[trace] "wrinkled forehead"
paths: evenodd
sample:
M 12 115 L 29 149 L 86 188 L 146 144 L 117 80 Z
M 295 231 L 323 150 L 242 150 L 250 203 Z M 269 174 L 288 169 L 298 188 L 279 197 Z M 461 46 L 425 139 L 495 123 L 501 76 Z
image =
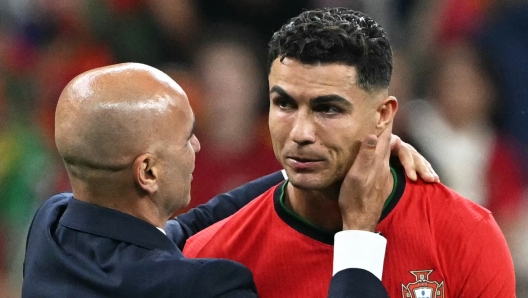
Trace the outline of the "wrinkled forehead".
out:
M 307 97 L 310 98 L 316 96 L 327 94 L 337 94 L 345 98 L 356 97 L 360 95 L 364 96 L 366 92 L 359 88 L 356 83 L 357 79 L 357 73 L 355 67 L 339 63 L 317 64 L 305 64 L 293 59 L 287 58 L 283 59 L 277 58 L 272 65 L 269 76 L 269 90 L 272 91 L 276 86 L 288 92 L 292 97 L 301 98 Z

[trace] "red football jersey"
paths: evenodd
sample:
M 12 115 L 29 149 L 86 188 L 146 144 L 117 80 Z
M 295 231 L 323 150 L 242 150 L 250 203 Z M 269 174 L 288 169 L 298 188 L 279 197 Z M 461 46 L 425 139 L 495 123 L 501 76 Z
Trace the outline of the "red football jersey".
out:
M 382 281 L 391 297 L 415 298 L 476 297 L 515 297 L 515 278 L 512 260 L 504 237 L 489 211 L 460 196 L 441 184 L 427 184 L 423 182 L 413 182 L 404 177 L 402 169 L 397 169 L 395 194 L 382 213 L 378 229 L 388 240 Z M 259 197 L 235 214 L 190 238 L 185 245 L 184 254 L 188 257 L 204 257 L 225 258 L 237 261 L 249 267 L 253 273 L 260 297 L 300 297 L 326 297 L 332 273 L 333 249 L 333 235 L 299 219 L 280 202 L 285 183 L 281 183 Z

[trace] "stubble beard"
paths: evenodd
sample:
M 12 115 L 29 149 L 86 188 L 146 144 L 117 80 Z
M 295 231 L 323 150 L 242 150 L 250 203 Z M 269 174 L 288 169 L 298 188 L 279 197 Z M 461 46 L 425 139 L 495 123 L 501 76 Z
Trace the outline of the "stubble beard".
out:
M 324 174 L 319 174 L 324 177 L 317 179 L 301 179 L 297 179 L 293 176 L 294 179 L 289 179 L 289 183 L 295 188 L 299 190 L 303 193 L 307 195 L 314 195 L 323 196 L 328 199 L 335 200 L 337 201 L 339 197 L 339 191 L 343 182 L 343 178 L 335 180 L 336 179 L 329 179 L 329 181 L 325 181 Z

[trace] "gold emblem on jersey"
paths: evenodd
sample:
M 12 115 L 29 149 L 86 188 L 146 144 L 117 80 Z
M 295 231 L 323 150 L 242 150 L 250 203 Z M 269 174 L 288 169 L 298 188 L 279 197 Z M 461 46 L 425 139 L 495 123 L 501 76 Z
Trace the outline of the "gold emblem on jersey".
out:
M 416 280 L 417 281 L 409 283 L 405 286 L 402 282 L 402 292 L 403 298 L 444 298 L 444 281 L 438 282 L 429 280 L 429 276 L 434 270 L 421 270 L 419 271 L 410 271 L 411 274 L 415 276 Z

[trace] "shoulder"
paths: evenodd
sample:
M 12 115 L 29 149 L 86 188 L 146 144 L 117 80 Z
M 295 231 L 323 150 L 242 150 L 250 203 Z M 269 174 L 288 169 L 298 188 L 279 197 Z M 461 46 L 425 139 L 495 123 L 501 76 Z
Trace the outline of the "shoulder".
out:
M 437 241 L 439 248 L 443 248 L 446 251 L 461 250 L 465 250 L 464 256 L 472 255 L 476 257 L 481 256 L 485 252 L 500 255 L 500 259 L 508 261 L 511 259 L 507 245 L 501 230 L 490 211 L 482 207 L 457 193 L 451 189 L 440 183 L 431 184 L 429 183 L 417 182 L 419 183 L 409 183 L 409 190 L 417 193 L 408 198 L 407 206 L 425 205 L 425 208 L 420 207 L 416 210 L 414 206 L 408 209 L 416 216 L 420 216 L 420 212 L 427 217 L 427 223 Z M 424 222 L 417 220 L 416 224 L 424 224 Z M 453 243 L 459 244 L 454 248 Z
M 56 209 L 67 205 L 69 200 L 73 197 L 73 193 L 61 193 L 53 196 L 46 200 L 40 207 L 38 212 L 45 212 L 52 209 Z
M 446 282 L 453 293 L 465 293 L 471 297 L 480 297 L 483 289 L 492 294 L 485 297 L 510 297 L 514 290 L 514 283 L 515 279 L 512 260 L 504 237 L 490 211 L 465 198 L 448 187 L 440 183 L 426 183 L 422 181 L 414 182 L 407 180 L 404 195 L 396 207 L 398 209 L 396 218 L 405 223 L 408 232 L 412 233 L 410 240 L 420 244 L 416 237 L 430 239 L 429 245 L 434 251 L 446 276 Z M 505 295 L 497 294 L 503 289 Z
M 201 251 L 214 237 L 222 228 L 232 217 L 232 216 L 216 223 L 193 236 L 189 238 L 185 244 L 183 251 L 184 255 L 188 257 L 196 257 Z
M 257 229 L 254 227 L 260 223 L 253 219 L 257 218 L 266 219 L 266 214 L 270 214 L 274 209 L 273 200 L 274 192 L 279 185 L 276 185 L 268 190 L 244 207 L 229 217 L 212 225 L 193 236 L 188 239 L 184 247 L 184 254 L 189 257 L 194 257 L 198 256 L 202 249 L 208 245 L 214 239 L 221 241 L 227 240 L 230 235 L 236 234 L 245 229 Z
M 451 189 L 440 183 L 431 184 L 431 183 L 407 181 L 407 184 L 402 204 L 399 215 L 404 217 L 407 224 L 414 231 L 424 231 L 428 230 L 433 238 L 440 247 L 445 247 L 449 252 L 452 248 L 448 247 L 453 243 L 459 243 L 464 247 L 477 245 L 483 235 L 489 240 L 494 242 L 503 249 L 507 249 L 502 232 L 490 211 L 462 196 Z
M 41 226 L 52 223 L 59 220 L 60 216 L 66 208 L 71 197 L 74 195 L 70 193 L 62 193 L 53 196 L 46 200 L 39 208 L 35 214 L 32 221 L 29 231 L 31 231 L 36 225 L 40 227 Z
M 453 190 L 441 183 L 426 183 L 422 181 L 414 182 L 407 180 L 407 186 L 405 192 L 407 196 L 407 203 L 409 206 L 422 207 L 426 207 L 421 209 L 428 212 L 430 220 L 436 221 L 440 223 L 444 223 L 447 227 L 454 226 L 458 229 L 463 228 L 473 230 L 481 221 L 491 217 L 491 212 L 485 208 L 473 202 L 457 193 Z
M 450 272 L 457 272 L 457 274 L 447 278 L 456 292 L 466 293 L 470 296 L 482 296 L 482 289 L 486 288 L 486 297 L 511 296 L 515 291 L 515 279 L 513 263 L 506 241 L 502 232 L 490 211 L 463 197 L 442 184 L 437 185 L 429 185 L 425 187 L 430 195 L 427 199 L 431 207 L 429 210 L 433 231 L 440 257 L 444 260 Z M 466 280 L 473 280 L 468 284 Z

